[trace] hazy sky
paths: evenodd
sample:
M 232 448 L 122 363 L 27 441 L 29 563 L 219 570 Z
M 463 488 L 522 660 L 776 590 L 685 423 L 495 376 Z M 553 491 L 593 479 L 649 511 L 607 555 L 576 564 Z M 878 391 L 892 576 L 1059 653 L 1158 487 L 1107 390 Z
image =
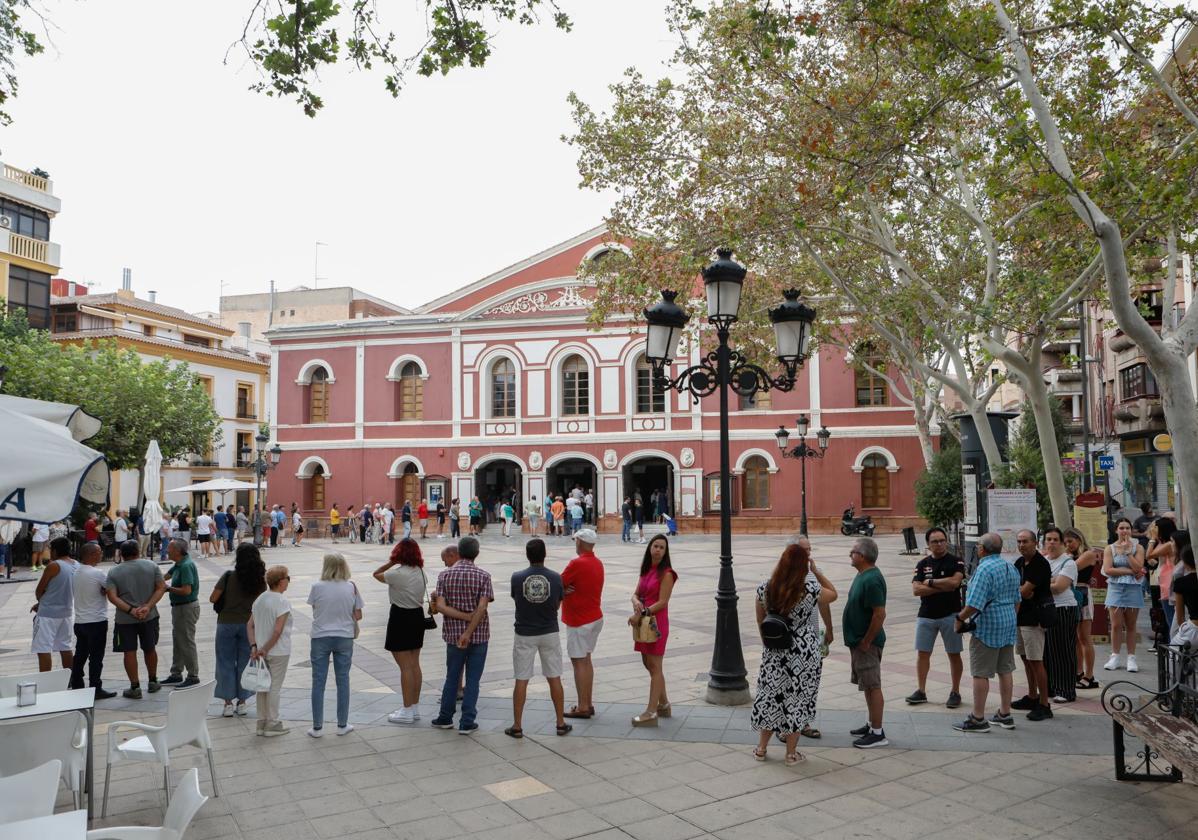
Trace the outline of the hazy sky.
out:
M 663 23 L 664 0 L 565 0 L 561 5 L 575 20 L 575 31 L 565 34 L 549 26 L 503 28 L 488 66 L 435 79 L 412 76 L 398 101 L 384 93 L 380 74 L 334 70 L 320 87 L 327 105 L 316 119 L 305 118 L 297 105 L 247 91 L 257 74 L 235 49 L 223 65 L 227 45 L 236 38 L 252 0 L 210 0 L 198 6 L 147 0 L 49 2 L 54 40 L 44 55 L 19 62 L 20 93 L 8 108 L 15 122 L 0 131 L 0 153 L 8 164 L 48 170 L 63 205 L 50 234 L 64 249 L 61 275 L 107 292 L 119 286 L 122 267 L 132 267 L 134 291 L 158 290 L 158 301 L 194 311 L 217 308 L 219 294 L 265 291 L 272 278 L 281 289 L 313 283 L 314 242 L 320 240 L 320 285 L 352 285 L 405 306 L 416 306 L 600 223 L 610 199 L 579 188 L 574 151 L 558 138 L 572 127 L 566 96 L 573 89 L 594 106 L 610 102 L 606 88 L 632 64 L 657 77 L 674 46 Z M 381 0 L 378 7 L 395 28 L 408 23 L 412 45 L 424 34 L 419 0 Z

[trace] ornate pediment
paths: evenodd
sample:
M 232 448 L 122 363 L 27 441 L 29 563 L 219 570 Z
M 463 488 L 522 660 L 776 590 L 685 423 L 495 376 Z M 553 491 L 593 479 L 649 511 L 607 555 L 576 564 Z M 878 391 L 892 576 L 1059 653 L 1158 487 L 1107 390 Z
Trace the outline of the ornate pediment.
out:
M 530 292 L 487 309 L 482 315 L 519 315 L 575 309 L 587 309 L 591 303 L 579 293 L 579 286 L 566 286 L 561 288 Z

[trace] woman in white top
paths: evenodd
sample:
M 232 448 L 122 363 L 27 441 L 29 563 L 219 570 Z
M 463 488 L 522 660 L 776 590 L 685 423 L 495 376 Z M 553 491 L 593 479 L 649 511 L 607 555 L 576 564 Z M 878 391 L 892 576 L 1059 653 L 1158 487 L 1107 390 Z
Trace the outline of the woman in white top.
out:
M 425 612 L 427 583 L 420 546 L 414 539 L 404 538 L 397 543 L 391 553 L 389 561 L 373 573 L 375 579 L 388 585 L 391 606 L 384 647 L 391 652 L 401 672 L 401 687 L 403 706 L 389 715 L 388 721 L 409 726 L 419 719 L 418 703 L 422 676 L 420 656 L 425 634 Z
M 1044 555 L 1049 563 L 1051 576 L 1050 587 L 1057 613 L 1055 626 L 1046 629 L 1045 665 L 1048 677 L 1048 691 L 1054 702 L 1064 703 L 1076 701 L 1077 667 L 1077 654 L 1076 637 L 1078 621 L 1077 600 L 1073 590 L 1078 578 L 1077 564 L 1072 556 L 1066 552 L 1063 531 L 1055 526 L 1049 526 L 1044 533 Z
M 345 735 L 354 729 L 348 722 L 350 695 L 350 673 L 354 643 L 364 604 L 356 585 L 352 583 L 350 569 L 345 557 L 338 553 L 324 554 L 321 579 L 311 587 L 307 602 L 312 606 L 311 645 L 312 683 L 311 696 L 313 724 L 306 734 L 317 739 L 323 735 L 324 695 L 331 656 L 335 673 L 337 693 L 337 735 Z
M 268 737 L 282 735 L 289 731 L 279 719 L 279 700 L 291 653 L 292 616 L 290 603 L 285 594 L 290 582 L 289 569 L 279 564 L 269 568 L 266 573 L 267 591 L 255 598 L 247 628 L 252 660 L 265 660 L 271 677 L 270 692 L 257 692 L 257 734 Z
M 293 545 L 298 546 L 302 545 L 305 532 L 302 515 L 298 509 L 292 513 L 293 541 Z M 350 527 L 352 533 L 353 529 L 352 524 Z

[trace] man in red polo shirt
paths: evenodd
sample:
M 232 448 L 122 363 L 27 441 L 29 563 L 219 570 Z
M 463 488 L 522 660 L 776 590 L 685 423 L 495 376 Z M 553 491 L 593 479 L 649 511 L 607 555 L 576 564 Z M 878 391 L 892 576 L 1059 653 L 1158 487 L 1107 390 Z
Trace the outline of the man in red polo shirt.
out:
M 592 695 L 594 673 L 591 655 L 594 650 L 603 625 L 601 602 L 605 568 L 593 552 L 598 536 L 593 529 L 583 528 L 573 534 L 578 554 L 562 572 L 564 595 L 562 602 L 562 619 L 567 628 L 567 652 L 572 664 L 577 692 L 577 704 L 564 716 L 574 718 L 592 718 L 595 712 Z

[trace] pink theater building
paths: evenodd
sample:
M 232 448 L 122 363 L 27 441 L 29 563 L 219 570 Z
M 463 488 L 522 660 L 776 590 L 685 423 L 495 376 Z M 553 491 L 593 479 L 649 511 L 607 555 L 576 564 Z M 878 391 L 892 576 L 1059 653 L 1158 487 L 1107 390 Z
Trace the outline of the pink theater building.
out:
M 408 315 L 278 327 L 267 333 L 272 349 L 273 431 L 285 454 L 268 481 L 271 503 L 298 503 L 309 517 L 322 520 L 333 503 L 393 502 L 480 497 L 484 502 L 515 493 L 519 503 L 580 486 L 593 489 L 602 529 L 617 529 L 623 497 L 638 492 L 647 504 L 653 491 L 664 491 L 681 531 L 718 531 L 718 394 L 696 404 L 685 394 L 657 392 L 651 387 L 643 324 L 613 323 L 596 332 L 585 323 L 590 290 L 576 276 L 579 266 L 615 247 L 599 227 L 437 299 Z M 915 523 L 913 483 L 924 467 L 910 409 L 892 394 L 886 381 L 849 368 L 840 350 L 825 347 L 808 360 L 793 391 L 732 400 L 731 429 L 734 527 L 740 533 L 779 533 L 797 531 L 800 511 L 800 463 L 782 458 L 774 436 L 780 424 L 792 431 L 798 414 L 810 414 L 812 433 L 825 423 L 833 434 L 825 459 L 808 462 L 808 512 L 812 532 L 834 531 L 846 506 L 871 514 L 883 533 Z

